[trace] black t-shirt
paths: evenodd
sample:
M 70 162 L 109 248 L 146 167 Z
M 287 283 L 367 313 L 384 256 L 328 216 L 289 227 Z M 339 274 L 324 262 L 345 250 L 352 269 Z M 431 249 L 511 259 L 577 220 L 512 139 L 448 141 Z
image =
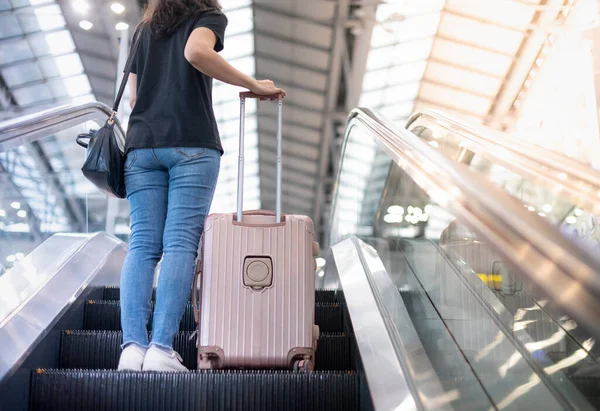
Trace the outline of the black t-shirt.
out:
M 223 13 L 211 12 L 186 19 L 169 38 L 159 39 L 153 36 L 148 26 L 142 26 L 140 33 L 135 33 L 142 36 L 138 51 L 132 63 L 131 72 L 137 74 L 137 99 L 129 120 L 125 151 L 138 148 L 193 147 L 215 148 L 223 153 L 218 129 L 212 106 L 212 79 L 194 68 L 184 57 L 184 50 L 188 39 L 193 30 L 200 27 L 210 28 L 215 34 L 217 39 L 215 47 L 216 52 L 222 51 L 227 19 Z

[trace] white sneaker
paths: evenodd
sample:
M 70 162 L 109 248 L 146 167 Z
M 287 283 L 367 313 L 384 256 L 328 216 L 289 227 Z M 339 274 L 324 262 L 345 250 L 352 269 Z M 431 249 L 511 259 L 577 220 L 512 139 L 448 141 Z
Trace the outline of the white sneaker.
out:
M 147 350 L 141 347 L 136 344 L 128 344 L 122 352 L 120 357 L 118 366 L 118 370 L 122 370 L 141 371 L 144 360 Z
M 151 345 L 144 359 L 143 367 L 143 371 L 165 371 L 176 372 L 189 371 L 182 363 L 183 361 L 181 357 L 177 352 L 173 351 L 169 354 L 164 350 L 153 345 Z

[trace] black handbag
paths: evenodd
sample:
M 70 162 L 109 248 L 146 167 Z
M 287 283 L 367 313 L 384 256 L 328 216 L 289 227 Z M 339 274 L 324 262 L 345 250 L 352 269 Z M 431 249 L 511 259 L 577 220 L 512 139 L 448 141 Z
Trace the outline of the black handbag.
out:
M 132 50 L 126 62 L 124 73 L 110 116 L 102 128 L 78 135 L 76 140 L 77 144 L 87 149 L 86 160 L 82 168 L 83 175 L 100 190 L 108 196 L 122 198 L 126 198 L 126 190 L 124 176 L 125 156 L 118 145 L 114 128 L 115 123 L 114 119 L 124 92 L 131 69 L 132 63 L 140 43 L 141 30 L 136 30 L 137 34 Z

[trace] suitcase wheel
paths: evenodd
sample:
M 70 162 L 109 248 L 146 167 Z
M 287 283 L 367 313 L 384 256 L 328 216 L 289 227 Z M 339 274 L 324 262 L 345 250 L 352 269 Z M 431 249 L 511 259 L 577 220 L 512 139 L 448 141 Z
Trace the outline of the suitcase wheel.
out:
M 294 363 L 293 367 L 294 371 L 300 371 L 305 372 L 312 371 L 314 367 L 312 361 L 310 360 L 304 359 L 302 360 L 296 360 Z
M 198 364 L 198 369 L 203 370 L 210 370 L 214 368 L 215 368 L 215 362 L 209 358 L 210 357 L 206 355 L 202 355 L 201 359 L 199 359 Z

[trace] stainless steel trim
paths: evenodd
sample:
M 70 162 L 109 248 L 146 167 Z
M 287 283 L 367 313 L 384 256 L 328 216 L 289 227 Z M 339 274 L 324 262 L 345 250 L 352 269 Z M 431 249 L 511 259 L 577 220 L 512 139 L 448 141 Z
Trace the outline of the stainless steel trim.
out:
M 449 115 L 436 110 L 426 110 L 412 115 L 407 122 L 406 128 L 411 131 L 421 118 L 430 118 L 437 124 L 447 129 L 456 135 L 466 140 L 469 145 L 467 148 L 477 153 L 483 152 L 494 161 L 520 173 L 536 181 L 554 191 L 559 187 L 563 187 L 569 198 L 580 206 L 585 206 L 591 213 L 600 213 L 600 172 L 586 164 L 562 154 L 528 142 L 517 139 L 509 134 L 487 127 L 456 119 Z
M 51 274 L 46 282 L 39 285 L 32 295 L 3 323 L 0 330 L 0 382 L 16 370 L 41 339 L 49 332 L 60 317 L 95 278 L 108 274 L 114 269 L 114 263 L 123 261 L 127 248 L 125 243 L 105 233 L 87 234 L 59 235 L 71 237 L 75 243 L 81 243 L 81 238 L 84 238 L 83 244 L 71 253 L 61 266 Z M 8 274 L 16 280 L 26 281 L 38 267 L 24 260 L 16 265 Z M 47 241 L 37 248 L 35 252 L 42 253 L 47 246 Z
M 458 399 L 461 394 L 456 390 L 448 390 L 444 389 L 437 373 L 431 363 L 400 293 L 386 269 L 380 255 L 374 247 L 354 237 L 353 242 L 358 251 L 368 280 L 378 303 L 382 317 L 387 327 L 390 339 L 395 348 L 404 370 L 413 382 L 413 392 L 425 409 L 433 409 L 438 410 L 453 409 L 452 402 Z M 485 397 L 488 402 L 485 406 L 491 408 L 493 404 Z
M 396 126 L 368 109 L 354 109 L 349 118 L 344 147 L 354 127 L 367 130 L 376 143 L 430 195 L 432 199 L 461 219 L 477 232 L 505 258 L 519 268 L 520 273 L 540 287 L 570 315 L 593 334 L 600 337 L 600 324 L 597 320 L 600 316 L 600 262 L 565 238 L 551 225 L 539 216 L 533 216 L 518 202 L 477 174 L 457 164 L 407 130 Z M 336 207 L 334 202 L 332 217 Z
M 276 164 L 277 168 L 276 173 L 276 221 L 281 222 L 282 204 L 282 138 L 282 111 L 283 101 L 278 99 L 278 117 L 277 140 L 277 153 Z
M 244 169 L 244 154 L 245 146 L 244 148 L 245 126 L 245 98 L 241 97 L 240 100 L 240 115 L 239 138 L 238 170 L 237 189 L 237 221 L 242 223 L 243 213 L 243 191 Z
M 110 116 L 112 112 L 108 106 L 99 102 L 92 102 L 78 105 L 64 105 L 52 109 L 6 121 L 0 123 L 0 152 L 16 147 L 25 143 L 30 143 L 34 141 L 39 140 L 52 134 L 83 123 L 87 121 L 98 120 L 107 120 Z M 122 149 L 124 146 L 125 138 L 125 134 L 118 120 L 115 118 L 115 127 L 119 145 Z
M 356 239 L 346 239 L 332 247 L 332 252 L 354 331 L 374 409 L 378 411 L 389 410 L 420 410 L 424 409 L 421 399 L 413 394 L 408 380 L 412 377 L 406 375 L 400 362 L 399 355 L 392 342 L 376 300 L 369 282 L 357 246 Z
M 42 246 L 36 248 L 17 264 L 11 271 L 0 277 L 0 330 L 18 310 L 27 303 L 36 292 L 40 290 L 77 250 L 83 246 L 88 239 L 84 236 L 72 236 L 54 235 L 45 241 Z

